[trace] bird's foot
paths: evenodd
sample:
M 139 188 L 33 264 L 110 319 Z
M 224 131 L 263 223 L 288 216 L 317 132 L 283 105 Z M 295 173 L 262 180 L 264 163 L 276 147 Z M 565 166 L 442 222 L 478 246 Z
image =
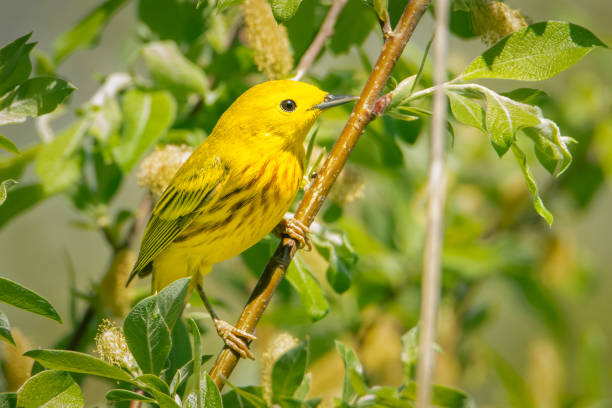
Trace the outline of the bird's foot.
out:
M 248 347 L 247 343 L 244 339 L 251 341 L 256 339 L 257 337 L 243 330 L 239 329 L 224 321 L 216 318 L 214 321 L 217 332 L 224 341 L 227 346 L 239 354 L 243 358 L 255 359 Z
M 283 218 L 281 222 L 277 226 L 274 230 L 275 234 L 279 236 L 286 235 L 293 239 L 297 241 L 299 249 L 306 248 L 309 252 L 312 248 L 312 244 L 308 235 L 310 231 L 308 227 L 301 222 L 296 219 L 292 217 L 290 218 Z

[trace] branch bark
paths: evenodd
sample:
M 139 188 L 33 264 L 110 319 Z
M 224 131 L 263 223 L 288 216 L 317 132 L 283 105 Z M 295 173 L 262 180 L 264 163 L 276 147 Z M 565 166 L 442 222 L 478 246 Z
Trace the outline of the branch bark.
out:
M 385 41 L 381 53 L 348 121 L 319 173 L 305 193 L 296 213 L 295 218 L 307 226 L 312 224 L 336 178 L 345 164 L 349 155 L 368 123 L 375 118 L 372 109 L 405 46 L 429 4 L 430 0 L 412 0 L 407 5 L 395 29 Z M 284 238 L 268 263 L 239 318 L 235 327 L 252 333 L 274 293 L 277 286 L 283 278 L 287 268 L 297 249 L 297 243 L 290 238 Z M 227 348 L 223 348 L 209 374 L 221 390 L 225 379 L 229 378 L 239 359 L 238 354 Z
M 427 408 L 431 399 L 431 388 L 433 373 L 435 366 L 435 354 L 434 345 L 436 333 L 437 312 L 440 294 L 440 276 L 441 254 L 443 242 L 443 214 L 445 197 L 446 183 L 444 164 L 444 155 L 447 107 L 445 89 L 441 84 L 445 83 L 447 74 L 446 65 L 448 46 L 448 16 L 449 4 L 448 0 L 437 0 L 435 14 L 435 36 L 433 45 L 434 67 L 434 86 L 436 87 L 433 98 L 432 123 L 430 145 L 430 156 L 428 182 L 428 199 L 423 278 L 422 278 L 418 369 L 417 376 L 418 381 L 417 408 Z
M 315 38 L 307 50 L 303 55 L 296 69 L 296 74 L 293 80 L 300 80 L 310 68 L 324 45 L 326 40 L 334 34 L 334 27 L 338 17 L 348 0 L 334 0 Z

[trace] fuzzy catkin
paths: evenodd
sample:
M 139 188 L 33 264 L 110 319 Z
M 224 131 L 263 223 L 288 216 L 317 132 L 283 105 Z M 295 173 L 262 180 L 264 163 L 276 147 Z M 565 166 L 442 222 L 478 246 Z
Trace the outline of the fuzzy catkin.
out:
M 11 333 L 16 345 L 14 346 L 6 342 L 2 342 L 2 372 L 6 382 L 7 391 L 13 392 L 20 388 L 21 386 L 30 376 L 34 360 L 23 355 L 27 351 L 32 349 L 32 345 L 26 336 L 17 328 L 12 328 Z
M 139 185 L 149 189 L 153 195 L 157 197 L 161 195 L 172 179 L 178 170 L 191 154 L 194 148 L 184 145 L 168 145 L 157 149 L 143 160 L 140 166 L 137 177 Z
M 265 74 L 270 80 L 279 79 L 285 76 L 293 68 L 293 58 L 290 50 L 290 46 L 287 31 L 285 27 L 277 23 L 272 13 L 271 7 L 268 0 L 245 0 L 242 6 L 242 10 L 246 27 L 246 32 L 247 42 L 254 52 L 254 60 L 259 70 Z
M 474 29 L 474 33 L 480 36 L 483 42 L 488 45 L 492 45 L 496 43 L 501 39 L 528 25 L 526 20 L 519 11 L 511 8 L 503 2 L 494 0 L 473 0 L 470 4 L 472 15 L 472 21 Z
M 103 319 L 101 324 L 98 327 L 98 332 L 94 340 L 96 345 L 95 351 L 101 359 L 109 363 L 132 371 L 137 365 L 129 349 L 122 329 L 115 326 L 107 319 Z
M 272 390 L 272 370 L 276 361 L 286 352 L 298 345 L 298 340 L 289 334 L 287 333 L 282 333 L 275 337 L 266 349 L 261 358 L 262 366 L 261 375 L 261 379 L 263 390 L 263 399 L 271 406 Z
M 131 304 L 131 291 L 127 288 L 125 284 L 136 261 L 136 253 L 130 249 L 123 249 L 116 254 L 111 265 L 99 286 L 99 298 L 106 309 L 110 312 L 112 316 L 121 317 L 125 316 L 129 311 Z

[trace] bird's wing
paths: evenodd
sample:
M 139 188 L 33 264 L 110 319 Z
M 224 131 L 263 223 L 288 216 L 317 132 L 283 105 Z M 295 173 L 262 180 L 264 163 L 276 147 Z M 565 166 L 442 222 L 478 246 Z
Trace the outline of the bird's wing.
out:
M 206 210 L 207 205 L 214 201 L 220 188 L 228 178 L 229 167 L 217 157 L 196 166 L 190 166 L 184 171 L 182 167 L 166 189 L 154 207 L 152 214 L 145 231 L 137 261 L 128 280 L 127 285 L 138 274 L 142 276 L 151 272 L 149 265 L 194 219 L 200 213 Z

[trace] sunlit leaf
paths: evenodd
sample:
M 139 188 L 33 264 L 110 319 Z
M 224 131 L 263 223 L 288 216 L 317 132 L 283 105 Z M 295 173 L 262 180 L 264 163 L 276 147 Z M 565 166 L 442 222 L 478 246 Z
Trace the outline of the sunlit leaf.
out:
M 186 58 L 180 51 L 175 43 L 171 41 L 149 43 L 142 51 L 147 64 L 152 74 L 158 83 L 163 87 L 176 92 L 190 92 L 197 93 L 204 97 L 208 89 L 207 80 L 201 68 Z
M 1 182 L 0 183 L 0 207 L 6 201 L 7 197 L 7 190 L 11 185 L 16 184 L 18 182 L 12 179 L 8 179 Z
M 270 0 L 271 9 L 275 18 L 278 22 L 285 22 L 293 18 L 297 11 L 300 5 L 302 0 Z
M 87 354 L 79 352 L 66 350 L 54 350 L 36 349 L 25 352 L 25 355 L 32 358 L 45 367 L 52 369 L 92 375 L 108 378 L 120 381 L 131 381 L 132 377 L 126 372 L 120 368 L 110 364 L 105 361 Z
M 512 150 L 522 171 L 528 188 L 533 198 L 533 206 L 540 216 L 542 216 L 550 226 L 553 221 L 553 216 L 545 206 L 539 195 L 537 184 L 528 167 L 526 157 L 523 151 L 515 144 L 512 146 Z
M 36 43 L 27 43 L 32 34 L 30 33 L 21 37 L 0 49 L 0 96 L 14 87 L 28 79 L 32 68 L 29 56 L 30 52 Z
M 480 78 L 498 78 L 531 81 L 543 80 L 554 76 L 573 65 L 596 46 L 606 47 L 597 37 L 588 30 L 580 26 L 566 22 L 558 21 L 547 21 L 533 24 L 515 32 L 502 40 L 486 51 L 471 63 L 459 77 L 463 80 L 470 80 Z
M 77 50 L 89 48 L 96 45 L 99 41 L 101 33 L 113 15 L 122 6 L 129 0 L 107 0 L 98 6 L 93 10 L 77 24 L 57 38 L 53 44 L 53 60 L 58 63 Z
M 152 399 L 136 392 L 131 391 L 122 389 L 115 389 L 110 391 L 106 395 L 106 400 L 114 402 L 133 401 L 156 402 Z
M 431 404 L 437 407 L 450 408 L 476 408 L 476 404 L 472 398 L 464 392 L 460 390 L 448 387 L 433 384 L 431 396 Z M 411 380 L 406 386 L 402 392 L 402 395 L 416 401 L 417 391 L 417 383 Z
M 7 138 L 7 137 L 0 134 L 0 148 L 15 154 L 19 154 L 19 150 L 18 148 L 13 141 Z
M 123 98 L 122 109 L 125 122 L 121 137 L 113 151 L 114 157 L 124 172 L 129 172 L 142 156 L 167 130 L 174 120 L 176 112 L 176 104 L 171 95 L 164 91 L 146 92 L 134 89 L 127 92 Z
M 242 4 L 243 0 L 219 0 L 217 3 L 217 12 L 221 12 L 228 8 L 236 6 Z
M 10 323 L 7 317 L 4 313 L 0 311 L 0 338 L 1 338 L 5 341 L 14 345 L 15 345 L 15 342 L 10 331 Z
M 348 345 L 336 340 L 335 342 L 336 348 L 344 364 L 345 370 L 342 395 L 342 401 L 348 402 L 355 393 L 356 391 L 353 383 L 357 381 L 358 376 L 363 383 L 363 378 L 364 372 L 361 363 L 353 350 Z
M 307 361 L 307 350 L 304 344 L 301 344 L 289 350 L 280 356 L 275 362 L 273 366 L 271 375 L 273 395 L 278 398 L 283 396 L 292 397 L 302 382 L 305 373 Z
M 485 116 L 485 112 L 482 106 L 472 99 L 464 96 L 462 94 L 451 91 L 447 93 L 450 103 L 451 110 L 453 115 L 456 120 L 466 125 L 472 126 L 486 133 Z
M 17 393 L 17 406 L 21 408 L 57 407 L 68 408 L 82 408 L 85 403 L 82 393 L 78 385 L 67 372 L 51 370 L 41 372 L 30 378 L 21 386 Z
M 0 301 L 21 309 L 47 317 L 61 323 L 61 318 L 51 304 L 44 298 L 32 291 L 6 278 L 0 277 Z
M 288 282 L 293 286 L 300 296 L 300 300 L 304 309 L 310 318 L 314 321 L 322 319 L 327 313 L 329 309 L 329 305 L 323 294 L 322 290 L 319 283 L 314 277 L 308 265 L 298 254 L 288 268 L 286 275 Z
M 170 330 L 159 308 L 154 296 L 144 299 L 135 306 L 126 317 L 124 323 L 123 328 L 128 346 L 139 366 L 144 373 L 159 374 L 165 363 L 171 347 L 171 335 Z
M 19 185 L 11 189 L 10 195 L 10 199 L 0 206 L 0 228 L 8 222 L 18 215 L 19 215 L 26 211 L 47 197 L 41 184 L 32 184 L 28 185 Z
M 81 177 L 81 158 L 74 154 L 81 144 L 90 125 L 89 120 L 80 120 L 58 135 L 50 142 L 42 146 L 38 156 L 35 168 L 37 174 L 42 183 L 46 194 L 51 195 L 75 186 L 78 181 Z
M 73 85 L 62 79 L 51 77 L 36 77 L 27 80 L 5 95 L 0 100 L 0 125 L 24 122 L 28 116 L 39 116 L 51 112 L 69 95 L 76 89 Z
M 17 393 L 10 392 L 6 392 L 4 393 L 0 393 L 0 408 L 17 408 Z

